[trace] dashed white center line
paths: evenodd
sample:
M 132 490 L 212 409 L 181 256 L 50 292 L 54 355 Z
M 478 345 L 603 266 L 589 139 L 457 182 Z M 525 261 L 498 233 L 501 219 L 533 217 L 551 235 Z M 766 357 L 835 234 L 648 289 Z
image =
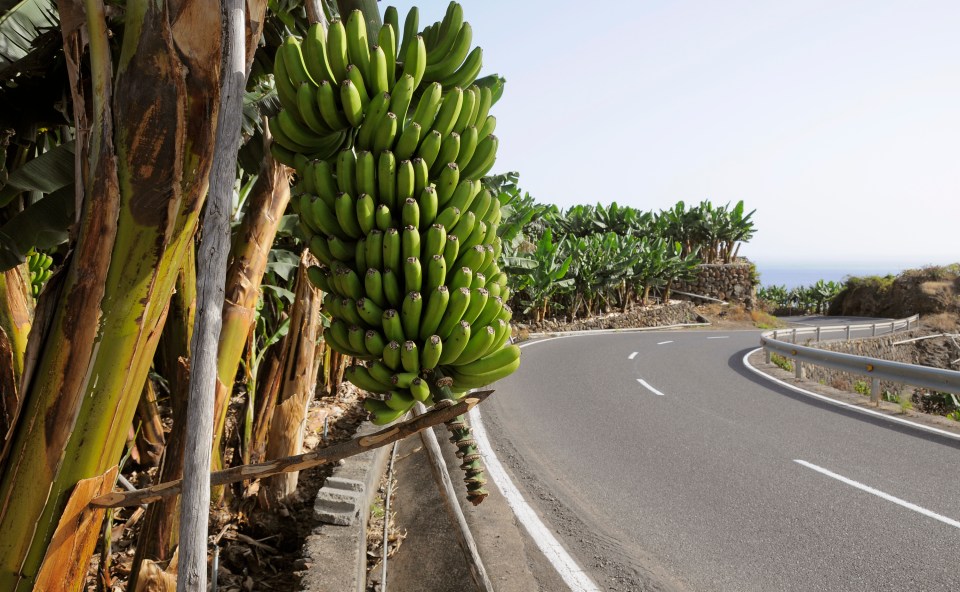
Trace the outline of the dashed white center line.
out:
M 638 352 L 633 352 L 628 356 L 628 360 L 633 360 L 638 354 Z
M 654 394 L 658 396 L 665 396 L 664 394 L 653 387 L 648 383 L 644 380 L 638 378 L 637 380 L 640 384 L 646 388 Z
M 672 343 L 675 341 L 669 340 L 667 341 L 658 342 L 657 345 L 662 345 Z
M 730 337 L 728 336 L 709 336 L 711 337 L 707 337 L 707 339 L 725 339 Z
M 891 495 L 853 480 L 832 472 L 828 470 L 803 460 L 795 459 L 794 462 L 861 490 L 906 508 L 947 524 L 956 528 L 960 528 L 960 522 L 933 512 L 924 508 Z

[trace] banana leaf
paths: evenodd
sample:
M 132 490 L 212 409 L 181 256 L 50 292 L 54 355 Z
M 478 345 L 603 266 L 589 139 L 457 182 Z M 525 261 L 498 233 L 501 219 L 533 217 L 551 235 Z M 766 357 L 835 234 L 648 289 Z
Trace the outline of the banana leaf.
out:
M 55 247 L 67 241 L 69 237 L 69 230 L 75 219 L 75 187 L 71 184 L 50 194 L 31 205 L 15 216 L 0 228 L 0 271 L 6 271 L 23 262 L 31 249 L 43 250 Z
M 75 182 L 74 165 L 74 141 L 69 141 L 54 148 L 27 162 L 15 171 L 11 173 L 5 185 L 0 191 L 0 207 L 6 206 L 15 197 L 20 193 L 28 191 L 49 194 L 71 185 Z
M 32 48 L 37 37 L 49 30 L 59 26 L 59 19 L 52 0 L 0 0 L 0 63 L 11 63 L 26 57 Z

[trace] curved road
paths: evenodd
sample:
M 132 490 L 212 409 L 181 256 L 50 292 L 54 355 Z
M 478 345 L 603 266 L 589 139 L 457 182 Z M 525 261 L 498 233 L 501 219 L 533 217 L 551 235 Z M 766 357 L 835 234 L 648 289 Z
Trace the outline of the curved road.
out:
M 960 494 L 957 477 L 960 442 L 911 429 L 799 395 L 748 373 L 741 359 L 759 343 L 759 332 L 678 331 L 575 335 L 527 345 L 521 370 L 497 384 L 497 394 L 484 405 L 483 418 L 498 453 L 528 500 L 601 590 L 798 591 L 960 590 Z

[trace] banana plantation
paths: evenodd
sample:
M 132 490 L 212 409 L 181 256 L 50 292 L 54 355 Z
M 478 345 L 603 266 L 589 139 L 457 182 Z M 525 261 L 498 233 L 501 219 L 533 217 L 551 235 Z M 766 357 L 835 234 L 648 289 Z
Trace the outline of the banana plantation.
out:
M 762 304 L 773 312 L 783 314 L 826 314 L 831 302 L 844 288 L 844 282 L 826 281 L 821 279 L 809 286 L 800 286 L 788 289 L 785 285 L 771 285 L 758 288 L 757 295 Z
M 584 316 L 669 299 L 672 286 L 692 275 L 700 262 L 732 262 L 754 228 L 745 206 L 684 205 L 655 213 L 617 206 L 578 206 L 562 211 L 520 192 L 516 173 L 490 177 L 497 150 L 495 107 L 506 81 L 486 70 L 461 6 L 451 2 L 442 21 L 421 25 L 416 8 L 404 17 L 372 0 L 236 3 L 233 14 L 214 0 L 100 2 L 26 0 L 3 3 L 0 24 L 0 537 L 0 592 L 40 589 L 79 590 L 89 583 L 89 559 L 100 556 L 96 587 L 109 590 L 125 579 L 128 590 L 154 589 L 147 580 L 173 562 L 185 528 L 177 496 L 158 496 L 142 509 L 90 510 L 89 500 L 113 491 L 132 468 L 140 478 L 133 488 L 177 482 L 195 450 L 191 391 L 202 380 L 201 354 L 215 358 L 211 377 L 212 433 L 200 439 L 212 472 L 219 475 L 301 452 L 308 409 L 315 395 L 334 395 L 345 378 L 368 393 L 364 406 L 377 425 L 400 419 L 417 403 L 455 409 L 467 394 L 517 370 L 520 352 L 511 342 L 512 314 L 538 319 L 549 315 Z M 209 492 L 212 515 L 234 517 L 281 508 L 297 488 L 296 472 L 231 486 L 225 476 Z M 481 460 L 464 422 L 453 416 L 446 422 L 462 460 L 469 500 L 478 504 L 486 496 Z M 230 228 L 224 276 L 208 270 L 218 231 L 205 223 L 222 212 Z M 111 533 L 137 522 L 131 562 L 111 569 Z M 212 205 L 226 145 L 240 146 L 226 161 L 229 206 Z M 221 291 L 215 332 L 202 320 L 212 307 L 197 287 L 212 283 Z M 230 68 L 231 59 L 241 62 L 242 90 L 233 109 Z M 227 136 L 225 122 L 239 115 L 239 138 Z M 232 38 L 226 14 L 243 15 Z M 212 334 L 214 347 L 197 347 Z M 201 576 L 186 589 L 203 589 Z
M 554 205 L 539 204 L 527 193 L 520 194 L 515 173 L 491 178 L 499 190 L 506 214 L 502 234 L 506 267 L 510 271 L 511 305 L 526 318 L 535 322 L 550 316 L 574 318 L 615 311 L 625 312 L 634 307 L 669 300 L 671 288 L 678 283 L 696 277 L 700 263 L 732 263 L 736 257 L 741 243 L 751 240 L 755 230 L 751 212 L 745 213 L 743 204 L 717 206 L 706 200 L 692 207 L 680 201 L 672 208 L 658 212 L 644 211 L 614 203 L 608 206 L 577 205 L 562 211 Z

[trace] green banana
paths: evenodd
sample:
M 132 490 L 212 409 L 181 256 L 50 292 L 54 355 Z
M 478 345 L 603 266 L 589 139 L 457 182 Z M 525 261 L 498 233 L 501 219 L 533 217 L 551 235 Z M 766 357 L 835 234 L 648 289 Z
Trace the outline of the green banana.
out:
M 369 375 L 377 381 L 386 386 L 392 388 L 392 375 L 395 373 L 383 363 L 378 360 L 368 366 Z M 374 330 L 369 330 L 366 337 L 369 341 L 369 350 L 376 350 L 375 356 L 380 357 L 386 345 L 381 334 Z M 379 345 L 379 349 L 375 348 Z
M 383 239 L 383 265 L 384 269 L 391 269 L 395 274 L 401 271 L 402 251 L 400 233 L 394 228 L 389 228 L 384 232 Z
M 284 59 L 284 53 L 282 44 L 276 51 L 274 59 L 274 70 L 273 74 L 278 97 L 283 109 L 292 111 L 299 120 L 300 116 L 297 106 L 296 95 L 297 86 L 292 83 Z
M 437 335 L 432 335 L 424 341 L 424 346 L 420 353 L 420 357 L 419 364 L 422 369 L 427 370 L 432 370 L 438 365 L 439 359 L 442 354 L 442 339 Z
M 387 75 L 388 89 L 394 86 L 396 79 L 397 41 L 398 23 L 387 21 L 387 15 L 391 7 L 388 8 L 384 16 L 384 23 L 379 31 L 377 44 L 384 53 Z M 392 15 L 396 15 L 395 8 Z
M 370 54 L 369 86 L 372 92 L 379 93 L 388 92 L 392 86 L 392 82 L 389 77 L 387 55 L 379 45 L 375 45 Z
M 384 294 L 382 278 L 381 272 L 375 268 L 369 268 L 365 274 L 364 285 L 366 297 L 373 301 L 377 305 L 382 308 L 389 306 Z
M 392 149 L 393 143 L 398 131 L 399 124 L 397 115 L 392 112 L 387 112 L 384 118 L 382 118 L 373 138 L 373 148 L 374 153 L 379 154 Z
M 413 257 L 419 260 L 421 251 L 420 246 L 421 240 L 419 230 L 413 226 L 406 226 L 404 228 L 401 240 L 401 254 L 403 258 Z
M 308 30 L 301 47 L 306 67 L 312 78 L 318 82 L 325 80 L 338 83 L 334 75 L 327 55 L 326 44 L 326 33 L 319 23 L 314 23 Z
M 445 261 L 441 255 L 433 255 L 427 263 L 426 280 L 424 283 L 426 293 L 432 294 L 434 290 L 443 285 L 445 281 L 447 271 Z
M 409 226 L 420 227 L 420 215 L 419 206 L 416 200 L 409 198 L 404 201 L 404 202 L 401 214 L 401 221 L 404 226 Z
M 483 240 L 487 233 L 487 224 L 481 220 L 476 222 L 471 233 L 465 240 L 461 241 L 464 248 L 468 249 L 479 244 L 482 244 Z M 469 212 L 467 213 L 475 218 L 474 212 Z M 463 223 L 462 219 L 457 228 Z
M 268 127 L 273 137 L 273 142 L 293 152 L 297 152 L 304 153 L 313 151 L 313 149 L 297 142 L 292 139 L 281 126 L 279 116 L 269 119 L 268 123 Z M 283 110 L 279 113 L 285 114 L 286 118 L 291 118 L 290 110 Z
M 377 229 L 383 232 L 390 228 L 395 226 L 396 222 L 393 220 L 390 208 L 384 204 L 377 205 L 375 212 L 375 218 Z
M 460 182 L 461 175 L 459 168 L 455 162 L 447 162 L 442 168 L 440 172 L 436 183 L 438 198 L 438 204 L 440 208 L 444 208 L 452 198 Z
M 383 364 L 395 372 L 401 369 L 400 352 L 400 343 L 395 340 L 391 340 L 383 350 Z
M 458 372 L 456 368 L 451 369 L 449 374 L 453 381 L 455 387 L 466 388 L 479 388 L 491 384 L 508 376 L 517 370 L 520 364 L 519 358 L 512 362 L 488 373 L 475 375 L 466 375 Z
M 417 36 L 408 46 L 404 55 L 403 74 L 413 76 L 413 87 L 418 88 L 423 78 L 425 70 L 427 66 L 426 47 L 422 36 Z
M 384 294 L 388 303 L 393 307 L 398 308 L 402 305 L 403 299 L 403 293 L 400 286 L 400 279 L 398 273 L 388 268 L 383 271 L 382 276 Z
M 443 319 L 437 328 L 436 333 L 446 339 L 461 320 L 469 305 L 472 296 L 470 290 L 466 287 L 457 289 L 451 289 L 450 293 L 449 302 L 443 315 Z
M 348 263 L 356 258 L 356 254 L 357 244 L 352 241 L 347 241 L 332 235 L 327 237 L 327 248 L 334 259 Z
M 470 48 L 472 41 L 472 28 L 470 24 L 465 22 L 460 28 L 449 52 L 442 59 L 428 64 L 425 69 L 423 78 L 428 81 L 438 81 L 447 80 L 454 76 L 458 69 L 464 62 L 470 52 Z M 445 88 L 457 85 L 444 84 Z
M 461 288 L 471 288 L 473 281 L 473 272 L 471 268 L 462 266 L 456 270 L 451 278 L 449 285 L 451 290 L 457 290 Z
M 365 330 L 356 325 L 351 325 L 348 330 L 348 340 L 351 348 L 355 351 L 365 354 L 366 350 L 364 340 L 364 336 Z
M 393 88 L 390 110 L 397 115 L 401 131 L 406 129 L 406 123 L 407 113 L 416 87 L 414 77 L 408 74 L 403 74 Z
M 478 144 L 476 151 L 471 160 L 469 165 L 463 170 L 463 177 L 471 179 L 479 179 L 491 169 L 496 159 L 496 152 L 498 144 L 498 138 L 494 135 L 489 135 L 483 141 Z
M 398 160 L 403 161 L 408 160 L 413 157 L 419 144 L 421 129 L 421 125 L 415 122 L 411 122 L 400 135 L 394 149 L 395 156 Z
M 468 209 L 473 212 L 479 221 L 483 221 L 488 223 L 492 223 L 487 214 L 491 212 L 493 197 L 490 191 L 483 188 L 476 196 L 469 206 Z
M 329 208 L 333 208 L 335 197 L 340 191 L 336 184 L 333 172 L 328 162 L 324 160 L 319 160 L 312 163 L 308 174 L 311 174 L 316 193 L 325 203 Z
M 298 110 L 302 119 L 313 133 L 320 135 L 325 135 L 333 133 L 329 126 L 324 122 L 317 103 L 316 96 L 317 89 L 306 83 L 302 83 L 297 90 L 296 98 Z
M 482 272 L 486 272 L 492 263 L 493 264 L 497 256 L 497 254 L 493 246 L 489 245 L 484 245 L 484 259 L 482 263 L 478 268 L 478 271 Z
M 472 120 L 479 106 L 479 98 L 477 94 L 478 89 L 474 86 L 463 90 L 463 100 L 460 113 L 455 123 L 453 131 L 460 133 L 462 137 L 464 131 L 472 125 Z
M 409 410 L 395 410 L 388 407 L 385 402 L 379 400 L 367 398 L 364 402 L 364 408 L 372 414 L 371 421 L 374 425 L 385 425 L 394 422 L 405 414 Z
M 414 380 L 419 377 L 417 373 L 405 371 L 400 371 L 391 376 L 391 380 L 394 387 L 401 389 L 408 389 Z M 403 369 L 402 361 L 403 347 L 401 344 L 400 348 L 401 360 L 401 369 Z
M 379 153 L 378 166 L 378 177 L 379 201 L 392 210 L 396 209 L 397 205 L 395 197 L 396 181 L 396 160 L 393 153 L 385 150 Z
M 361 237 L 354 245 L 355 250 L 354 253 L 354 262 L 353 267 L 357 270 L 365 270 L 369 268 L 366 259 L 366 237 Z
M 459 365 L 468 364 L 480 358 L 490 347 L 493 343 L 496 336 L 495 330 L 489 326 L 485 326 L 473 331 L 469 341 L 459 356 L 453 361 L 448 363 Z
M 468 345 L 471 339 L 471 325 L 463 320 L 455 324 L 448 337 L 442 339 L 441 354 L 438 363 L 441 365 L 445 365 L 457 360 Z
M 366 73 L 370 71 L 371 56 L 370 55 L 370 46 L 367 39 L 366 23 L 363 14 L 360 10 L 353 10 L 347 18 L 346 27 L 346 31 L 348 55 L 350 63 L 357 65 L 362 73 Z
M 479 87 L 479 94 L 478 107 L 469 124 L 480 129 L 486 121 L 492 102 L 492 97 L 491 90 L 487 87 Z
M 450 76 L 440 80 L 441 84 L 446 88 L 452 87 L 467 88 L 476 81 L 482 67 L 482 48 L 476 46 L 466 58 L 458 70 Z
M 344 288 L 345 295 L 355 300 L 356 300 L 363 296 L 363 293 L 360 280 L 356 272 L 348 267 L 344 266 L 340 268 L 339 280 Z
M 409 389 L 411 396 L 417 401 L 424 403 L 430 399 L 430 391 L 428 383 L 420 378 L 418 377 L 411 381 Z
M 307 275 L 309 280 L 312 284 L 323 292 L 328 293 L 332 291 L 331 288 L 329 276 L 329 271 L 318 266 L 310 266 L 307 271 Z
M 372 148 L 373 140 L 379 125 L 382 120 L 386 115 L 390 108 L 391 96 L 389 93 L 378 93 L 372 97 L 364 115 L 364 120 L 357 131 L 355 142 L 356 147 L 362 150 L 368 150 Z
M 409 392 L 405 389 L 394 389 L 390 391 L 388 398 L 384 399 L 384 403 L 391 409 L 398 412 L 406 412 L 415 404 L 415 400 Z
M 402 329 L 405 336 L 416 337 L 419 333 L 419 329 L 422 313 L 422 298 L 420 293 L 416 291 L 410 291 L 404 298 L 401 307 L 401 311 L 400 315 L 402 324 Z
M 423 134 L 432 129 L 433 122 L 436 118 L 441 105 L 443 89 L 439 83 L 433 82 L 423 92 L 420 97 L 419 102 L 412 117 L 412 121 L 418 123 L 424 131 Z
M 459 134 L 455 132 L 450 132 L 442 141 L 439 153 L 430 172 L 433 175 L 438 175 L 444 166 L 449 163 L 455 163 L 461 146 L 461 139 Z
M 340 152 L 337 157 L 336 166 L 336 175 L 339 191 L 345 193 L 352 195 L 358 195 L 356 183 L 356 155 L 352 150 L 348 149 Z
M 449 234 L 445 243 L 443 256 L 446 262 L 448 269 L 454 269 L 459 251 L 459 242 L 456 236 L 451 237 Z
M 478 140 L 481 142 L 495 131 L 497 121 L 494 115 L 488 115 L 479 127 L 478 136 Z
M 428 296 L 426 306 L 424 307 L 418 337 L 423 340 L 437 332 L 444 317 L 445 312 L 449 304 L 450 297 L 448 288 L 444 285 L 440 285 L 431 292 L 427 292 Z
M 443 255 L 445 243 L 447 238 L 447 234 L 444 228 L 438 224 L 432 224 L 427 230 L 423 242 L 423 252 L 428 255 L 435 254 Z
M 334 326 L 338 321 L 334 321 L 329 328 L 324 329 L 323 334 L 324 340 L 335 350 L 346 355 L 355 355 L 359 352 L 354 352 L 349 345 L 344 324 L 343 336 L 339 334 L 339 332 L 334 330 Z M 341 320 L 340 324 L 343 324 Z
M 377 195 L 376 160 L 372 152 L 364 150 L 356 151 L 356 165 L 355 169 L 357 190 L 359 194 L 366 194 L 375 200 Z
M 463 25 L 463 13 L 462 6 L 456 2 L 450 2 L 444 17 L 440 25 L 438 32 L 438 39 L 428 52 L 427 57 L 430 62 L 435 62 L 445 57 L 451 50 L 457 37 L 458 32 Z
M 385 337 L 391 341 L 395 341 L 401 343 L 405 341 L 403 326 L 401 322 L 401 315 L 394 309 L 386 309 L 382 316 L 382 326 Z
M 310 215 L 309 219 L 313 221 L 323 234 L 343 239 L 348 238 L 346 234 L 337 223 L 336 216 L 333 210 L 321 199 L 314 199 L 310 204 Z
M 469 249 L 466 249 L 461 252 L 457 261 L 457 265 L 467 267 L 471 269 L 475 272 L 482 271 L 482 267 L 485 257 L 485 251 L 482 245 L 477 245 Z
M 413 257 L 409 257 L 405 259 L 404 268 L 404 288 L 406 292 L 419 292 L 422 287 L 422 281 L 423 275 L 420 260 Z
M 366 236 L 370 234 L 375 228 L 375 222 L 374 213 L 376 205 L 373 197 L 366 193 L 362 193 L 356 201 L 356 220 L 362 234 Z
M 474 322 L 476 325 L 483 326 L 490 325 L 497 317 L 503 307 L 503 302 L 500 297 L 489 297 L 483 310 Z
M 472 289 L 486 288 L 486 276 L 482 273 L 478 272 L 474 274 L 473 279 L 470 285 L 471 290 Z M 489 293 L 488 299 L 493 297 L 493 295 Z M 488 289 L 488 293 L 490 292 Z
M 270 151 L 271 155 L 276 161 L 288 166 L 291 167 L 295 167 L 295 152 L 274 142 L 270 142 Z
M 421 192 L 418 204 L 420 215 L 420 228 L 423 229 L 429 226 L 433 226 L 437 216 L 438 210 L 438 200 L 435 188 L 432 186 L 427 186 Z M 441 253 L 442 251 L 442 242 L 441 244 Z
M 365 258 L 368 268 L 373 268 L 378 270 L 383 268 L 383 232 L 377 229 L 373 229 L 366 235 L 366 254 Z
M 341 298 L 338 310 L 340 318 L 346 322 L 350 327 L 363 325 L 363 321 L 357 312 L 355 299 L 350 298 Z M 362 334 L 359 336 L 351 335 L 348 329 L 348 342 L 355 351 L 365 351 L 365 347 L 359 348 L 356 346 L 358 339 L 362 346 Z
M 488 300 L 489 292 L 483 288 L 478 289 L 470 289 L 471 296 L 469 304 L 461 319 L 473 325 L 476 319 L 483 311 Z
M 411 160 L 414 173 L 414 195 L 420 195 L 429 184 L 429 168 L 421 157 L 416 157 Z
M 327 53 L 331 70 L 337 83 L 343 81 L 346 77 L 346 68 L 349 63 L 347 35 L 342 21 L 338 20 L 334 20 L 329 24 L 327 32 Z
M 359 90 L 349 77 L 340 83 L 340 93 L 341 103 L 345 117 L 351 126 L 357 127 L 363 122 L 364 104 Z
M 396 199 L 398 204 L 402 208 L 408 199 L 412 199 L 414 195 L 415 185 L 414 170 L 412 162 L 409 160 L 398 161 L 396 177 L 397 182 L 396 191 Z M 419 213 L 418 216 L 418 223 L 413 226 L 419 226 Z
M 409 340 L 404 342 L 401 348 L 401 364 L 405 371 L 415 374 L 419 372 L 420 368 L 420 362 L 419 349 L 417 345 L 414 341 Z
M 316 93 L 317 99 L 316 99 L 322 119 L 331 130 L 341 130 L 349 127 L 349 123 L 340 108 L 336 93 L 331 82 L 325 80 L 320 82 L 319 87 Z
M 416 37 L 419 30 L 419 12 L 417 7 L 413 6 L 409 10 L 405 18 L 403 33 L 400 45 L 397 52 L 398 59 L 401 58 L 406 59 L 408 47 Z
M 456 155 L 455 160 L 461 170 L 469 164 L 475 152 L 478 145 L 478 132 L 476 126 L 469 126 L 463 130 L 459 137 L 460 137 L 459 149 Z
M 457 236 L 461 248 L 465 251 L 469 250 L 473 245 L 466 244 L 476 223 L 476 217 L 474 213 L 470 211 L 466 211 L 460 218 L 456 225 L 448 231 L 449 235 Z
M 442 135 L 436 130 L 431 130 L 422 141 L 417 153 L 418 157 L 424 161 L 428 169 L 436 162 L 442 143 Z
M 443 100 L 440 109 L 433 123 L 433 129 L 437 130 L 445 138 L 452 131 L 461 111 L 463 99 L 463 93 L 460 87 L 456 87 L 449 90 Z M 444 88 L 449 88 L 445 85 Z
M 364 297 L 357 300 L 355 304 L 357 313 L 361 320 L 367 325 L 371 327 L 378 327 L 382 322 L 382 317 L 384 309 L 376 304 L 373 299 Z
M 349 193 L 340 193 L 335 200 L 335 210 L 336 218 L 341 228 L 350 238 L 357 239 L 365 235 L 358 222 L 356 204 L 352 197 Z

